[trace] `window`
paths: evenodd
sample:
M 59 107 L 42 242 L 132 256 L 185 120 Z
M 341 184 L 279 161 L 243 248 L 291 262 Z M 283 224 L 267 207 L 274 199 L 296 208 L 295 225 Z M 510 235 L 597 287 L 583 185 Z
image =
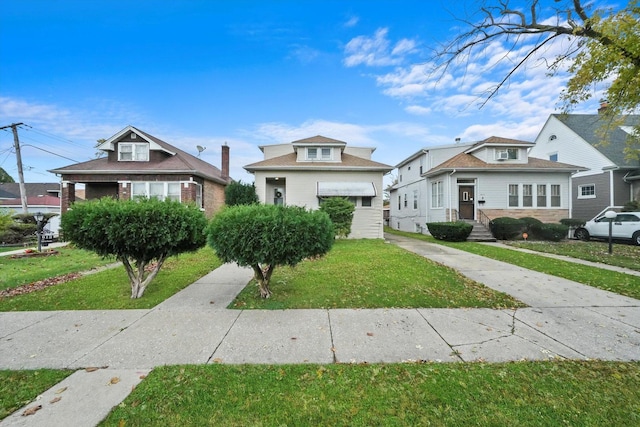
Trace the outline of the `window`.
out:
M 523 184 L 522 188 L 523 198 L 523 207 L 532 207 L 533 205 L 533 186 L 530 184 Z
M 119 161 L 149 161 L 149 145 L 145 143 L 118 143 L 118 157 Z
M 405 192 L 404 197 L 404 207 L 407 207 L 408 205 L 407 199 L 407 195 Z
M 537 207 L 546 207 L 547 205 L 547 198 L 546 185 L 544 184 L 541 184 L 537 185 Z
M 372 197 L 368 196 L 363 196 L 361 199 L 361 206 L 364 207 L 371 207 L 372 205 Z
M 322 148 L 321 151 L 321 156 L 322 160 L 330 160 L 331 158 L 331 149 L 329 148 Z
M 549 160 L 555 162 L 559 161 L 558 160 L 558 154 L 556 153 L 554 153 L 549 155 Z
M 314 160 L 318 158 L 317 148 L 307 148 L 307 159 L 310 160 Z
M 518 184 L 509 184 L 508 191 L 509 191 L 509 195 L 508 206 L 511 207 L 519 207 L 519 203 Z
M 558 184 L 552 184 L 550 189 L 551 201 L 550 206 L 553 207 L 559 207 L 561 206 L 561 202 L 560 185 Z
M 594 198 L 596 197 L 595 188 L 595 184 L 590 184 L 588 185 L 579 185 L 578 188 L 578 199 L 583 199 Z
M 131 199 L 144 198 L 148 198 L 169 199 L 177 201 L 181 201 L 180 182 L 133 182 L 131 186 Z M 196 202 L 199 207 L 202 207 L 201 200 L 196 199 Z M 198 190 L 201 196 L 201 186 L 198 184 Z
M 509 148 L 505 149 L 500 149 L 496 151 L 496 159 L 499 160 L 513 160 L 518 159 L 518 153 L 519 149 L 515 148 Z
M 414 210 L 418 208 L 418 192 L 419 191 L 415 190 L 413 192 L 413 208 Z
M 399 194 L 398 199 L 398 210 L 401 210 L 401 197 Z
M 443 208 L 443 181 L 436 181 L 431 184 L 431 208 Z

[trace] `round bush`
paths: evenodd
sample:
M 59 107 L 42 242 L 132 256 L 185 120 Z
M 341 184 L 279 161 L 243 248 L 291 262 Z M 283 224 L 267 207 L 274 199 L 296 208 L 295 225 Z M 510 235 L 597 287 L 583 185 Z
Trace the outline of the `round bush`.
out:
M 456 242 L 461 241 L 466 241 L 474 226 L 463 221 L 457 221 L 455 222 L 442 222 L 428 223 L 426 224 L 431 235 L 435 238 L 439 240 Z
M 493 219 L 489 224 L 489 227 L 492 234 L 496 239 L 501 240 L 508 240 L 513 238 L 523 232 L 525 227 L 525 223 L 521 220 L 516 218 L 506 217 L 501 217 Z

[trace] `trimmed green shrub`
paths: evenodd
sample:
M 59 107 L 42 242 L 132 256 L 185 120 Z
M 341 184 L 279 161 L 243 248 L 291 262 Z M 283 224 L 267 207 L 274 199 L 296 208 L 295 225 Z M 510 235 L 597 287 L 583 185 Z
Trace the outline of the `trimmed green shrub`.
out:
M 557 242 L 562 240 L 566 238 L 568 233 L 569 227 L 563 224 L 545 223 L 540 228 L 536 233 L 536 237 L 544 240 Z
M 308 211 L 302 207 L 269 205 L 241 205 L 225 208 L 213 217 L 207 228 L 208 242 L 222 262 L 235 262 L 241 266 L 252 267 L 262 298 L 267 298 L 272 294 L 269 285 L 271 276 L 277 265 L 294 266 L 306 258 L 320 256 L 329 251 L 334 241 L 334 232 L 333 225 L 327 213 L 318 210 Z
M 455 242 L 466 241 L 474 226 L 463 221 L 457 221 L 455 222 L 442 222 L 426 223 L 427 227 L 431 235 L 435 238 L 439 240 Z
M 622 210 L 622 212 L 631 212 L 640 211 L 640 200 L 636 200 L 634 201 L 630 201 L 626 203 L 625 204 Z
M 61 225 L 65 238 L 80 248 L 93 251 L 104 257 L 116 256 L 124 265 L 131 283 L 131 298 L 140 298 L 149 284 L 156 276 L 167 257 L 186 252 L 195 251 L 206 244 L 206 237 L 204 233 L 207 223 L 205 216 L 196 206 L 169 200 L 147 199 L 119 201 L 109 198 L 105 198 L 71 205 L 71 209 L 61 216 Z M 147 272 L 144 268 L 154 261 L 156 265 Z
M 521 220 L 516 218 L 506 217 L 500 217 L 494 219 L 489 223 L 489 227 L 492 234 L 496 239 L 501 240 L 509 240 L 522 233 L 525 227 L 525 223 Z
M 524 217 L 519 219 L 524 223 L 524 228 L 523 232 L 527 232 L 531 236 L 537 236 L 538 232 L 543 224 L 543 222 L 533 217 Z
M 334 227 L 336 237 L 348 237 L 351 231 L 352 221 L 355 208 L 354 204 L 344 197 L 331 197 L 323 200 L 320 206 L 320 211 L 325 212 L 329 215 Z
M 562 224 L 570 228 L 575 228 L 580 227 L 585 225 L 586 221 L 582 219 L 572 218 L 562 218 L 564 219 L 560 219 L 560 224 Z
M 255 204 L 259 202 L 254 183 L 248 184 L 242 183 L 242 181 L 233 181 L 226 186 L 225 191 L 225 204 L 229 206 Z

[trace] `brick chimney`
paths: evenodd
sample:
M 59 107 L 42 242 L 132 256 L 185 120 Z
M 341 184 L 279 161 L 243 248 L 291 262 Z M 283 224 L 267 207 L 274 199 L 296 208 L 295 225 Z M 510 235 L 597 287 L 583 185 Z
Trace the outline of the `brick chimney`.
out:
M 602 114 L 608 107 L 608 100 L 604 99 L 600 100 L 600 108 L 596 111 L 598 111 L 598 114 Z
M 222 145 L 221 165 L 221 169 L 222 177 L 225 179 L 229 178 L 229 147 L 226 142 Z

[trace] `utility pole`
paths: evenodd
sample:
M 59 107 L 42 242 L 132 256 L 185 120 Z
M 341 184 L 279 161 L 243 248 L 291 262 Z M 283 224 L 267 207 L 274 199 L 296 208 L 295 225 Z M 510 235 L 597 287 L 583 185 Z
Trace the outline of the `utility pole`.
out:
M 26 190 L 24 181 L 23 168 L 21 156 L 20 145 L 18 136 L 17 127 L 25 124 L 21 122 L 1 127 L 0 126 L 0 130 L 8 128 L 12 128 L 17 163 L 19 180 L 19 184 L 21 200 L 24 215 L 28 213 Z

